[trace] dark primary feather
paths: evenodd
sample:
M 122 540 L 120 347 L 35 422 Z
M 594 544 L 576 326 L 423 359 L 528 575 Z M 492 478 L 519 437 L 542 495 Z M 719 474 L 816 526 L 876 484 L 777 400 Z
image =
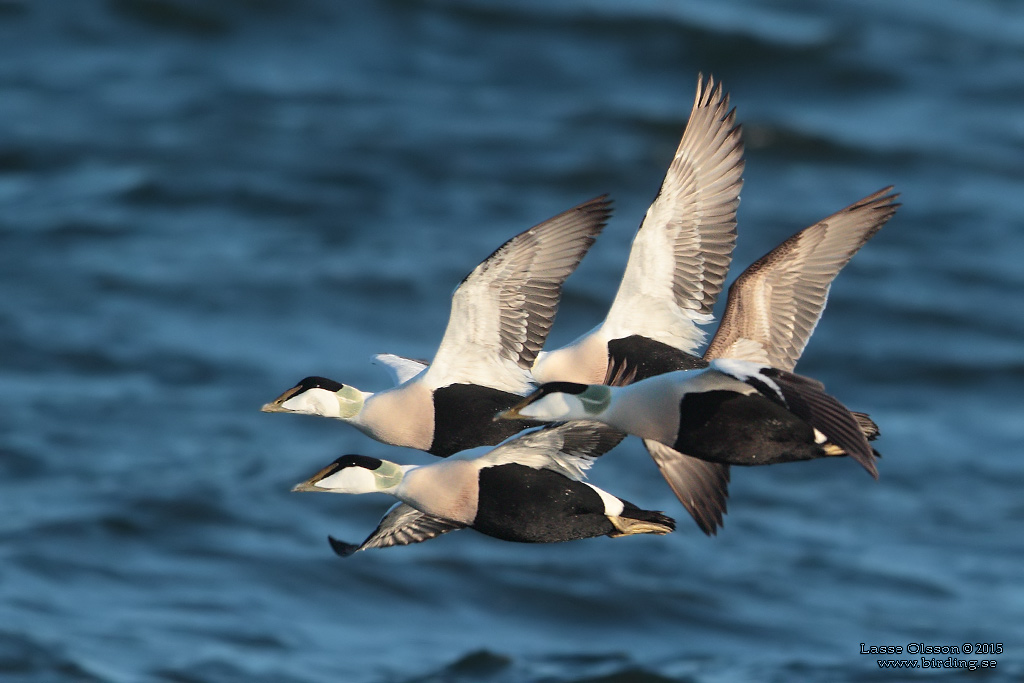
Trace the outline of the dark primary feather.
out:
M 359 545 L 347 543 L 330 536 L 328 540 L 334 552 L 340 556 L 345 557 L 362 550 L 417 543 L 431 539 L 450 531 L 465 528 L 463 525 L 447 521 L 422 512 L 404 503 L 398 503 L 389 510 L 374 531 Z
M 665 479 L 683 506 L 692 517 L 700 529 L 707 535 L 717 535 L 717 530 L 723 523 L 723 515 L 727 508 L 728 485 L 730 480 L 730 470 L 728 465 L 709 462 L 682 454 L 668 446 L 652 440 L 644 440 L 644 444 Z
M 784 403 L 793 413 L 824 434 L 829 440 L 862 465 L 875 479 L 879 478 L 874 455 L 857 418 L 835 398 L 824 391 L 824 386 L 818 381 L 781 370 L 769 368 L 762 373 L 776 382 L 782 392 Z
M 875 422 L 865 413 L 853 411 L 852 414 L 857 422 L 859 427 L 868 441 L 872 441 L 876 439 L 880 436 L 880 430 Z
M 581 456 L 595 458 L 606 453 L 616 446 L 625 438 L 626 434 L 601 423 L 589 421 L 573 421 L 560 428 L 562 435 L 562 446 L 557 450 L 572 456 Z

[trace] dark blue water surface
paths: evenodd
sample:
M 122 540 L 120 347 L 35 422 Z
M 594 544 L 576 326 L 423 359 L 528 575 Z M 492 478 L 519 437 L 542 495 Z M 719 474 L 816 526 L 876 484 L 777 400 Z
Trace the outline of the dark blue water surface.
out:
M 997 668 L 982 680 L 1024 680 L 1024 352 L 1024 8 L 1004 0 L 671 1 L 300 0 L 1 0 L 0 22 L 0 681 L 209 682 L 661 682 L 963 680 L 961 670 L 881 671 L 867 645 L 1002 643 Z M 597 465 L 592 478 L 629 500 L 679 517 L 674 535 L 524 547 L 462 531 L 425 544 L 336 558 L 324 538 L 362 539 L 391 502 L 386 498 L 291 494 L 289 488 L 344 451 L 422 464 L 430 456 L 383 446 L 334 421 L 261 414 L 258 407 L 307 374 L 323 374 L 373 391 L 389 384 L 368 357 L 379 350 L 429 358 L 441 337 L 452 288 L 508 236 L 604 191 L 617 200 L 614 220 L 568 285 L 552 342 L 565 343 L 602 318 L 622 271 L 630 240 L 676 148 L 701 70 L 724 79 L 744 127 L 748 158 L 735 264 L 743 267 L 793 232 L 891 182 L 903 194 L 901 211 L 837 279 L 827 311 L 798 367 L 882 426 L 880 482 L 842 460 L 735 471 L 727 523 L 717 538 L 706 538 L 690 523 L 638 444 L 630 441 Z

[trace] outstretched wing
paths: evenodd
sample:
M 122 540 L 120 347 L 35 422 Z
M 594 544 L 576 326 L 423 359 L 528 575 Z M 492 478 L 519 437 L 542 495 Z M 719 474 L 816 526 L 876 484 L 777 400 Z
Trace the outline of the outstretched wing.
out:
M 510 239 L 471 272 L 453 293 L 450 319 L 440 346 L 423 380 L 432 389 L 458 382 L 482 385 L 515 393 L 526 393 L 530 384 L 529 371 L 548 334 L 556 312 L 564 281 L 575 269 L 604 226 L 610 213 L 610 201 L 603 196 L 581 204 Z
M 594 459 L 610 450 L 623 440 L 625 434 L 599 422 L 576 420 L 570 422 L 558 423 L 527 431 L 502 443 L 479 459 L 483 467 L 511 463 L 517 463 L 537 469 L 549 469 L 579 482 L 586 477 L 585 471 L 591 467 Z
M 736 358 L 762 363 L 785 370 L 793 370 L 824 309 L 832 281 L 853 256 L 891 217 L 899 206 L 890 186 L 870 195 L 791 237 L 745 270 L 730 287 L 726 310 L 718 330 L 705 354 L 705 359 Z
M 704 342 L 705 334 L 696 324 L 710 321 L 712 307 L 721 290 L 736 240 L 736 217 L 744 164 L 740 127 L 735 124 L 735 110 L 729 111 L 729 97 L 710 77 L 706 83 L 699 77 L 694 105 L 680 143 L 658 195 L 648 211 L 633 242 L 626 270 L 604 325 L 610 339 L 640 334 L 692 353 Z
M 345 557 L 361 550 L 399 545 L 406 545 L 426 541 L 453 530 L 464 528 L 464 525 L 451 522 L 426 514 L 404 503 L 398 503 L 389 509 L 378 526 L 362 543 L 357 545 L 344 542 L 329 536 L 328 540 L 334 552 L 340 556 Z

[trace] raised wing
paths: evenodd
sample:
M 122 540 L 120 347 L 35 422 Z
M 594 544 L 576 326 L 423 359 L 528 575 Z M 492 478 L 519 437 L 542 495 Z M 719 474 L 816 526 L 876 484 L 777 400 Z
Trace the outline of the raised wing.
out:
M 793 370 L 824 309 L 832 281 L 853 256 L 892 216 L 899 205 L 891 186 L 870 195 L 791 237 L 745 270 L 730 287 L 726 310 L 718 330 L 705 354 L 706 359 L 735 358 L 754 361 L 785 370 Z
M 604 195 L 581 204 L 510 239 L 471 272 L 454 292 L 448 325 L 440 346 L 423 380 L 432 389 L 458 382 L 482 385 L 515 393 L 525 393 L 530 385 L 530 369 L 548 334 L 556 312 L 564 281 L 575 269 L 604 226 L 610 214 L 610 201 Z
M 427 361 L 419 360 L 388 353 L 373 355 L 373 363 L 385 368 L 389 373 L 392 378 L 395 385 L 399 385 L 413 378 L 425 369 L 429 364 Z
M 329 536 L 328 540 L 335 553 L 342 557 L 346 557 L 358 551 L 367 549 L 410 544 L 426 541 L 453 530 L 464 528 L 464 525 L 451 522 L 426 514 L 404 503 L 398 503 L 389 509 L 376 529 L 360 544 L 350 544 Z
M 633 242 L 626 270 L 604 325 L 610 339 L 640 334 L 692 353 L 702 345 L 706 335 L 696 324 L 710 322 L 712 306 L 721 290 L 736 240 L 736 215 L 742 183 L 743 151 L 740 127 L 735 124 L 735 110 L 729 111 L 729 97 L 710 77 L 706 84 L 700 76 L 691 115 L 657 198 L 650 207 Z
M 552 470 L 578 482 L 583 480 L 594 459 L 610 450 L 623 440 L 625 434 L 598 422 L 574 420 L 569 422 L 559 423 L 528 431 L 504 442 L 479 459 L 485 467 L 509 463 L 516 463 L 535 468 Z

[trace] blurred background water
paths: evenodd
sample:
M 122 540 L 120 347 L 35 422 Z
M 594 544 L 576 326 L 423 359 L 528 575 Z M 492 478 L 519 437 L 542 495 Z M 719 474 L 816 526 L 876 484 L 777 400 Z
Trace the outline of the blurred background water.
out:
M 1024 680 L 1024 471 L 1020 384 L 1024 376 L 1024 10 L 1005 0 L 680 1 L 284 0 L 0 0 L 0 679 L 6 681 L 565 682 L 961 680 L 963 671 L 883 672 L 859 644 L 1003 642 L 993 680 Z M 429 456 L 379 445 L 344 425 L 310 418 L 260 414 L 257 408 L 306 374 L 324 374 L 372 391 L 388 384 L 368 358 L 379 350 L 429 358 L 441 337 L 453 286 L 506 238 L 585 199 L 609 191 L 617 203 L 613 221 L 567 286 L 552 342 L 565 343 L 601 319 L 621 274 L 630 241 L 677 145 L 701 70 L 724 80 L 745 130 L 747 161 L 734 274 L 793 232 L 891 182 L 903 194 L 901 211 L 837 279 L 827 311 L 798 367 L 882 426 L 880 482 L 847 460 L 735 471 L 725 528 L 708 539 L 690 522 L 637 444 L 629 442 L 594 468 L 594 481 L 641 505 L 675 514 L 681 526 L 673 536 L 530 546 L 503 543 L 466 531 L 418 546 L 334 557 L 324 536 L 359 540 L 375 526 L 388 498 L 292 495 L 289 487 L 345 451 L 427 463 Z

